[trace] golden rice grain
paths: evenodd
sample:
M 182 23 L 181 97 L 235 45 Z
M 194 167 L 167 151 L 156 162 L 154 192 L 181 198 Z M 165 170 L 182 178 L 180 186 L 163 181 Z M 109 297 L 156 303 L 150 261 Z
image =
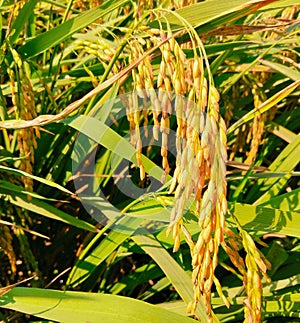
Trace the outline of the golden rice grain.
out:
M 37 116 L 36 111 L 34 95 L 30 80 L 26 74 L 25 67 L 21 58 L 17 52 L 12 48 L 11 51 L 13 58 L 13 62 L 11 66 L 7 68 L 7 72 L 10 78 L 10 85 L 13 103 L 17 118 L 28 120 L 35 118 Z M 32 175 L 32 166 L 34 162 L 34 151 L 37 147 L 36 135 L 39 138 L 39 131 L 37 127 L 35 128 L 19 129 L 17 138 L 18 142 L 18 148 L 20 152 L 20 157 L 26 157 L 20 160 L 20 169 Z M 33 189 L 33 180 L 28 177 L 23 177 L 23 182 L 26 189 L 31 190 Z M 15 82 L 17 84 L 17 91 L 16 89 Z M 17 72 L 18 77 L 15 76 Z M 17 82 L 14 81 L 17 79 Z
M 227 211 L 226 194 L 226 163 L 227 159 L 226 148 L 226 126 L 219 114 L 219 95 L 210 78 L 207 80 L 205 76 L 203 58 L 197 55 L 192 59 L 187 59 L 182 47 L 173 38 L 160 47 L 161 53 L 161 61 L 157 77 L 153 76 L 150 59 L 139 64 L 136 71 L 132 73 L 133 83 L 141 98 L 150 98 L 154 125 L 153 130 L 153 136 L 156 141 L 161 133 L 162 140 L 161 149 L 162 162 L 164 170 L 169 172 L 168 155 L 168 137 L 170 133 L 170 123 L 169 116 L 175 112 L 177 121 L 176 140 L 176 166 L 169 190 L 169 192 L 174 192 L 175 201 L 170 218 L 170 223 L 166 233 L 172 233 L 174 244 L 173 250 L 177 251 L 180 246 L 180 229 L 190 247 L 193 267 L 194 301 L 189 304 L 189 311 L 194 312 L 200 298 L 204 300 L 210 322 L 212 318 L 210 300 L 212 286 L 214 282 L 214 272 L 218 263 L 218 254 L 219 246 L 224 243 L 225 215 Z M 191 235 L 183 225 L 183 218 L 190 205 L 191 195 L 196 203 L 196 210 L 201 231 L 196 242 L 192 240 Z M 141 146 L 138 128 L 140 120 L 139 115 L 134 112 L 138 107 L 134 103 L 128 110 L 128 118 L 131 122 L 130 129 L 134 131 L 138 155 Z M 132 49 L 131 60 L 137 59 L 143 52 L 142 45 L 133 41 L 131 45 Z M 168 36 L 163 31 L 160 35 L 161 39 L 165 39 L 171 35 L 169 29 Z M 156 79 L 157 94 L 151 94 Z M 224 247 L 235 257 L 235 252 L 226 245 Z M 174 107 L 170 94 L 173 90 L 175 94 Z M 145 92 L 141 91 L 143 86 L 148 88 Z M 182 96 L 188 95 L 188 101 Z

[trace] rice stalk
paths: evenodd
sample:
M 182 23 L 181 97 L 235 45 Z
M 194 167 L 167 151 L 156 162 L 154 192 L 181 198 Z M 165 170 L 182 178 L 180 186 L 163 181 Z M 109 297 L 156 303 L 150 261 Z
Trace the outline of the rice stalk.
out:
M 265 121 L 267 120 L 267 115 L 266 113 L 258 115 L 254 118 L 252 123 L 250 127 L 246 141 L 248 144 L 250 141 L 250 148 L 247 153 L 247 157 L 244 162 L 244 163 L 248 164 L 252 164 L 255 160 L 258 152 L 259 146 L 262 142 L 262 139 L 264 132 Z M 263 91 L 259 88 L 257 84 L 252 84 L 255 82 L 251 82 L 252 86 L 252 92 L 254 100 L 254 107 L 257 108 L 267 99 Z
M 11 270 L 13 275 L 16 273 L 17 269 L 16 265 L 16 261 L 17 261 L 13 246 L 13 237 L 10 230 L 8 226 L 0 225 L 0 250 L 4 250 L 3 251 L 8 258 L 9 260 Z
M 245 318 L 245 322 L 261 322 L 262 304 L 262 278 L 269 280 L 266 273 L 267 269 L 270 269 L 270 264 L 262 255 L 258 250 L 251 236 L 244 230 L 240 228 L 240 234 L 242 238 L 242 243 L 245 250 L 247 254 L 245 258 L 245 263 L 247 268 L 247 272 L 244 277 L 244 281 L 247 297 L 244 302 L 245 306 L 244 308 Z
M 90 1 L 76 0 L 75 5 L 74 7 L 79 10 L 82 11 L 88 10 L 88 9 L 96 7 L 102 5 L 103 1 L 104 0 L 94 0 Z
M 26 72 L 24 64 L 17 52 L 13 49 L 11 49 L 14 60 L 11 66 L 7 68 L 7 72 L 10 78 L 10 85 L 12 96 L 12 101 L 15 112 L 18 119 L 29 120 L 34 119 L 37 115 L 36 111 L 34 95 L 30 80 L 26 74 Z M 33 128 L 21 129 L 18 132 L 18 146 L 20 157 L 27 157 L 20 160 L 20 169 L 32 175 L 33 170 L 32 167 L 34 163 L 34 151 L 37 147 L 36 135 L 39 138 L 39 131 L 37 127 Z M 27 177 L 23 177 L 24 187 L 32 192 L 33 189 L 33 180 Z M 15 89 L 15 84 L 17 84 L 17 92 Z
M 209 68 L 202 44 L 198 36 L 193 35 L 189 46 L 201 49 L 200 54 L 195 50 L 193 59 L 187 59 L 182 47 L 172 36 L 170 30 L 167 33 L 161 31 L 159 36 L 150 38 L 155 44 L 169 38 L 160 48 L 161 54 L 161 60 L 156 81 L 153 75 L 150 56 L 139 63 L 136 69 L 132 70 L 133 92 L 126 107 L 128 121 L 130 125 L 131 139 L 132 144 L 137 148 L 137 157 L 138 165 L 141 169 L 140 157 L 142 144 L 139 130 L 141 119 L 141 113 L 138 105 L 139 99 L 150 99 L 154 125 L 153 134 L 154 139 L 158 138 L 160 131 L 162 138 L 161 154 L 163 167 L 168 174 L 169 168 L 167 151 L 170 122 L 170 115 L 175 113 L 177 122 L 176 137 L 176 166 L 169 192 L 174 192 L 175 202 L 171 214 L 168 233 L 172 233 L 174 240 L 174 252 L 180 248 L 180 231 L 182 230 L 191 250 L 193 270 L 194 300 L 188 307 L 189 312 L 194 313 L 198 302 L 200 298 L 204 300 L 210 320 L 212 320 L 211 309 L 211 291 L 214 281 L 223 297 L 219 283 L 214 274 L 218 261 L 218 249 L 224 238 L 225 216 L 227 210 L 226 191 L 226 169 L 225 165 L 227 160 L 226 125 L 219 113 L 219 94 L 213 83 L 211 75 L 205 76 L 205 66 Z M 190 234 L 184 225 L 184 215 L 193 203 L 196 202 L 196 212 L 199 219 L 199 225 L 202 229 L 196 242 L 193 241 Z M 130 61 L 138 60 L 144 53 L 143 43 L 134 39 L 130 43 L 131 54 Z M 172 104 L 172 91 L 176 97 Z M 145 175 L 142 169 L 141 178 Z M 156 87 L 157 93 L 153 91 Z
M 180 246 L 180 231 L 182 230 L 191 250 L 193 270 L 194 300 L 188 307 L 189 312 L 194 313 L 198 302 L 200 298 L 204 300 L 210 321 L 212 320 L 211 311 L 211 289 L 215 279 L 217 285 L 218 281 L 213 274 L 218 263 L 218 251 L 224 235 L 225 215 L 227 210 L 226 191 L 226 174 L 225 165 L 227 158 L 226 147 L 226 126 L 219 114 L 219 94 L 213 83 L 211 76 L 207 80 L 204 66 L 209 67 L 200 39 L 196 36 L 190 41 L 193 48 L 200 47 L 202 51 L 200 55 L 195 50 L 193 59 L 187 60 L 181 46 L 173 39 L 161 47 L 162 59 L 157 80 L 157 87 L 165 91 L 171 85 L 175 93 L 175 101 L 174 108 L 177 120 L 176 145 L 177 150 L 176 165 L 169 193 L 174 191 L 175 203 L 171 212 L 170 223 L 167 231 L 172 233 L 174 240 L 173 250 L 177 251 Z M 190 234 L 184 225 L 184 215 L 194 201 L 196 202 L 196 210 L 199 220 L 199 225 L 202 229 L 197 241 L 193 242 Z M 162 109 L 169 106 L 166 99 Z M 163 33 L 161 37 L 167 37 Z M 163 95 L 158 99 L 162 100 Z M 188 100 L 182 97 L 186 96 Z

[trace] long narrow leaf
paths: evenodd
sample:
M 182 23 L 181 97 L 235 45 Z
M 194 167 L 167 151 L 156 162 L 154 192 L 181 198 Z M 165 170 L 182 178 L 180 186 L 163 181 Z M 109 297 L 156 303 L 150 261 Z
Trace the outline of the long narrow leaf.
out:
M 277 63 L 265 60 L 260 60 L 261 63 L 271 68 L 272 70 L 277 71 L 288 77 L 292 80 L 296 82 L 299 81 L 300 77 L 300 72 L 295 69 L 293 69 L 282 64 Z
M 91 275 L 102 262 L 110 256 L 113 251 L 117 248 L 129 237 L 135 232 L 141 223 L 142 220 L 125 217 L 124 216 L 114 228 L 94 249 L 87 257 L 80 257 L 73 268 L 71 272 L 68 280 L 67 285 L 71 287 L 75 287 L 80 284 Z M 94 239 L 94 244 L 98 243 L 97 239 Z M 99 239 L 102 237 L 99 235 Z
M 285 147 L 285 148 L 273 162 L 269 167 L 270 171 L 275 172 L 286 172 L 286 175 L 278 179 L 274 178 L 269 178 L 257 183 L 257 184 L 249 193 L 250 197 L 254 195 L 256 189 L 256 192 L 265 192 L 255 201 L 255 205 L 265 202 L 274 197 L 278 195 L 287 183 L 292 174 L 291 173 L 300 161 L 300 135 L 298 135 L 292 142 Z
M 179 16 L 186 20 L 191 25 L 196 28 L 199 33 L 203 33 L 211 30 L 221 25 L 249 14 L 254 11 L 277 0 L 248 1 L 240 0 L 230 0 L 221 2 L 217 0 L 212 0 L 208 2 L 202 2 L 181 8 L 176 11 L 176 16 L 171 13 L 167 14 L 165 18 L 171 26 L 173 31 L 183 29 L 185 26 L 184 22 L 177 17 Z M 155 26 L 158 24 L 155 20 L 151 25 Z
M 189 304 L 193 299 L 193 291 L 191 279 L 190 275 L 177 263 L 161 245 L 153 236 L 135 236 L 131 238 L 145 251 L 145 252 L 151 256 L 153 260 L 157 263 L 164 272 L 179 294 L 186 304 Z M 196 312 L 202 322 L 206 322 L 208 321 L 204 304 L 200 300 L 197 307 Z M 214 322 L 218 322 L 217 318 L 214 316 Z
M 18 14 L 11 27 L 10 33 L 9 33 L 8 37 L 8 41 L 12 44 L 16 41 L 29 18 L 31 16 L 35 6 L 38 1 L 36 0 L 28 0 L 30 1 L 26 1 L 24 5 Z
M 247 204 L 236 203 L 234 204 L 230 204 L 229 207 L 230 211 L 236 216 L 240 224 L 247 230 L 254 232 L 258 235 L 262 235 L 271 232 L 284 234 L 300 238 L 300 213 L 298 212 L 285 211 L 277 209 L 266 207 L 258 206 Z
M 28 198 L 28 195 L 24 194 L 12 194 L 12 191 L 10 194 L 6 193 L 1 193 L 0 196 L 2 198 L 4 198 L 9 202 L 17 206 L 46 217 L 56 220 L 61 221 L 73 226 L 90 231 L 95 232 L 98 230 L 94 226 L 86 222 L 76 218 L 58 209 L 53 206 L 38 199 L 34 197 Z
M 228 128 L 227 133 L 228 134 L 232 133 L 239 127 L 245 123 L 251 120 L 255 117 L 267 111 L 280 101 L 284 99 L 300 85 L 300 80 L 296 81 L 277 93 L 270 98 L 259 106 L 257 109 L 254 109 L 249 112 L 240 119 L 230 127 Z
M 0 171 L 3 171 L 8 173 L 15 174 L 20 176 L 24 176 L 35 180 L 41 183 L 56 189 L 60 190 L 65 193 L 72 194 L 74 194 L 73 193 L 62 186 L 54 182 L 48 180 L 41 177 L 35 176 L 24 171 L 0 165 Z
M 153 322 L 151 323 L 172 322 L 187 323 L 193 321 L 189 318 L 147 303 L 130 298 L 113 295 L 78 292 L 66 292 L 34 288 L 17 287 L 12 290 L 0 298 L 0 307 L 14 310 L 49 320 L 68 323 L 81 322 L 89 322 L 130 323 L 134 322 L 138 323 Z
M 82 13 L 60 25 L 30 40 L 23 46 L 19 49 L 19 53 L 25 58 L 27 59 L 40 53 L 51 48 L 67 39 L 80 30 L 91 24 L 105 15 L 118 8 L 125 6 L 128 1 L 124 0 L 116 2 L 116 1 L 111 0 L 106 2 L 101 6 L 91 9 Z
M 110 128 L 104 123 L 99 120 L 86 116 L 80 115 L 75 117 L 64 120 L 63 123 L 64 123 L 79 131 L 83 134 L 87 136 L 119 156 L 137 164 L 136 155 L 136 150 L 131 144 L 112 129 Z M 161 181 L 165 174 L 164 171 L 148 158 L 142 154 L 141 159 L 147 173 L 151 176 L 160 181 Z M 166 179 L 169 180 L 170 176 Z

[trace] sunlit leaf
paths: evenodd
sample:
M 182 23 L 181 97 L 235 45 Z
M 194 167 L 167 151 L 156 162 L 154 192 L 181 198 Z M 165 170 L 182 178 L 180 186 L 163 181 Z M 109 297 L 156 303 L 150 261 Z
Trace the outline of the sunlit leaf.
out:
M 12 309 L 21 312 L 33 315 L 44 319 L 53 320 L 60 322 L 121 322 L 126 322 L 131 323 L 134 317 L 134 321 L 143 323 L 148 321 L 155 323 L 160 323 L 162 320 L 168 322 L 191 322 L 193 321 L 189 318 L 147 303 L 133 299 L 114 295 L 63 291 L 32 288 L 25 288 L 17 287 L 10 291 L 0 298 L 0 307 Z

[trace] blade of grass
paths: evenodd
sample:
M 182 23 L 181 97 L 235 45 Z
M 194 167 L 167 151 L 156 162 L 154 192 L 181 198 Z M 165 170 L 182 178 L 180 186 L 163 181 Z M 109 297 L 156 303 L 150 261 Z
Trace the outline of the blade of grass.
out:
M 266 66 L 270 67 L 271 69 L 280 73 L 288 77 L 292 80 L 296 82 L 299 81 L 300 77 L 300 72 L 295 69 L 293 69 L 290 67 L 286 66 L 282 64 L 277 63 L 266 60 L 261 59 L 260 62 L 261 63 Z
M 31 40 L 29 40 L 26 44 L 19 48 L 18 52 L 26 59 L 32 57 L 61 43 L 72 36 L 75 33 L 91 24 L 95 21 L 101 18 L 111 12 L 121 7 L 125 6 L 128 2 L 128 0 L 122 0 L 117 2 L 113 0 L 109 0 L 111 1 L 106 1 L 102 6 L 96 7 L 84 12 L 79 14 L 75 17 L 52 29 L 44 33 L 39 35 Z
M 6 193 L 1 193 L 0 197 L 5 199 L 12 204 L 30 211 L 55 220 L 61 221 L 73 226 L 86 230 L 93 232 L 96 232 L 97 230 L 94 226 L 86 222 L 76 218 L 58 209 L 53 206 L 38 199 L 34 197 L 30 197 L 26 194 L 17 193 L 13 194 L 12 191 L 10 194 Z
M 251 120 L 255 117 L 267 111 L 273 107 L 276 104 L 285 98 L 292 92 L 300 85 L 300 80 L 297 80 L 279 92 L 274 95 L 266 101 L 259 106 L 258 108 L 254 109 L 249 112 L 228 128 L 227 133 L 227 134 L 231 134 L 232 133 L 239 127 L 247 122 Z
M 272 232 L 284 234 L 291 236 L 300 238 L 300 216 L 299 212 L 285 211 L 268 207 L 258 206 L 247 204 L 235 203 L 233 204 L 229 203 L 229 209 L 235 216 L 238 220 L 241 225 L 244 229 L 249 230 L 257 235 L 262 235 L 266 233 Z
M 269 207 L 275 208 L 284 211 L 299 211 L 300 209 L 300 188 L 296 189 L 295 189 L 290 192 L 271 198 L 268 200 L 259 204 L 260 206 Z
M 125 139 L 115 132 L 115 131 L 99 120 L 92 118 L 88 116 L 79 115 L 72 118 L 69 118 L 63 121 L 62 122 L 81 132 L 82 133 L 116 154 L 136 164 L 137 164 L 136 155 L 136 151 L 134 147 Z M 142 154 L 141 159 L 146 171 L 149 175 L 160 181 L 161 181 L 164 176 L 164 171 L 148 158 Z M 171 176 L 168 176 L 167 180 L 170 180 Z
M 195 28 L 198 33 L 204 33 L 230 21 L 239 19 L 241 17 L 249 14 L 266 5 L 277 0 L 270 0 L 254 1 L 234 0 L 230 0 L 222 2 L 215 0 L 207 1 L 183 7 L 175 11 L 179 15 Z M 183 22 L 171 13 L 169 13 L 164 17 L 170 25 L 172 30 L 176 31 L 184 28 Z M 150 25 L 157 28 L 159 25 L 157 21 L 153 21 Z
M 140 300 L 146 300 L 153 296 L 159 292 L 164 290 L 170 286 L 170 282 L 168 278 L 166 277 L 164 277 L 161 279 L 152 286 L 140 296 L 139 297 Z M 186 314 L 186 304 L 182 301 L 181 301 L 184 307 L 184 311 L 182 313 Z M 159 307 L 159 304 L 158 305 Z
M 268 131 L 272 132 L 275 135 L 282 139 L 288 143 L 290 143 L 295 139 L 297 135 L 295 133 L 283 126 L 274 122 L 270 122 L 268 126 L 267 127 Z
M 279 63 L 271 62 L 264 59 L 261 59 L 260 62 L 262 64 L 269 67 L 273 70 L 278 72 L 286 76 L 291 79 L 291 80 L 296 82 L 300 80 L 300 72 L 297 71 L 297 70 Z
M 77 286 L 86 280 L 107 257 L 109 257 L 115 249 L 119 247 L 124 241 L 134 233 L 141 224 L 142 220 L 131 218 L 126 217 L 122 217 L 118 223 L 114 228 L 99 244 L 99 240 L 102 239 L 103 232 L 101 231 L 83 251 L 80 256 L 74 267 L 73 267 L 68 279 L 66 285 L 73 288 Z M 90 249 L 94 248 L 91 253 L 87 255 L 87 254 Z
M 281 9 L 292 6 L 295 6 L 300 4 L 300 1 L 298 0 L 279 0 L 281 1 L 277 1 L 270 4 L 268 4 L 264 7 L 258 10 L 261 11 L 268 10 Z
M 7 308 L 46 319 L 61 322 L 71 323 L 74 322 L 104 322 L 117 323 L 121 322 L 128 323 L 137 322 L 135 323 L 154 322 L 152 323 L 171 322 L 187 323 L 194 321 L 189 318 L 147 303 L 137 300 L 120 296 L 95 293 L 73 292 L 69 291 L 65 292 L 46 289 L 16 287 L 0 298 L 0 307 Z
M 267 201 L 271 198 L 277 196 L 280 192 L 286 185 L 292 174 L 291 171 L 296 167 L 299 162 L 300 158 L 300 135 L 298 135 L 292 142 L 285 147 L 285 148 L 273 162 L 269 167 L 270 172 L 287 172 L 287 174 L 279 179 L 273 178 L 269 178 L 258 182 L 249 193 L 249 198 L 257 194 L 257 192 L 265 192 L 262 196 L 260 193 L 260 197 L 255 201 L 254 205 L 259 205 L 259 204 Z
M 109 289 L 109 294 L 119 294 L 124 295 L 131 296 L 135 289 L 141 284 L 147 284 L 150 280 L 154 280 L 153 281 L 162 276 L 162 272 L 156 264 L 152 263 L 148 263 L 144 265 L 136 268 L 134 272 L 130 273 L 124 277 L 123 277 L 117 282 L 112 285 Z M 142 299 L 139 297 L 140 301 Z M 149 288 L 152 289 L 152 286 Z
M 19 12 L 17 17 L 16 18 L 13 22 L 8 36 L 7 37 L 7 41 L 11 44 L 15 43 L 15 42 L 18 38 L 22 30 L 30 17 L 32 16 L 33 12 L 35 6 L 38 1 L 36 0 L 28 0 L 30 1 L 26 1 L 24 5 Z
M 29 200 L 29 197 L 34 197 L 40 200 L 44 200 L 54 202 L 58 202 L 58 200 L 51 198 L 45 197 L 38 194 L 38 193 L 25 190 L 22 186 L 13 184 L 9 182 L 4 180 L 0 180 L 0 194 L 4 194 L 21 195 L 27 196 Z
M 28 173 L 27 172 L 12 168 L 1 165 L 0 166 L 0 171 L 2 171 L 13 174 L 21 176 L 23 176 L 34 179 L 35 180 L 50 187 L 55 188 L 65 193 L 69 194 L 73 194 L 73 193 L 62 186 L 54 182 L 48 180 L 41 177 L 32 175 Z
M 178 293 L 187 305 L 193 300 L 193 291 L 191 279 L 190 275 L 177 263 L 154 237 L 149 235 L 147 236 L 140 236 L 142 235 L 132 237 L 133 241 L 135 241 L 145 252 L 151 256 L 153 260 L 157 263 L 164 272 Z M 208 321 L 205 306 L 200 299 L 195 313 L 203 323 Z M 214 316 L 214 322 L 218 322 L 218 319 Z

